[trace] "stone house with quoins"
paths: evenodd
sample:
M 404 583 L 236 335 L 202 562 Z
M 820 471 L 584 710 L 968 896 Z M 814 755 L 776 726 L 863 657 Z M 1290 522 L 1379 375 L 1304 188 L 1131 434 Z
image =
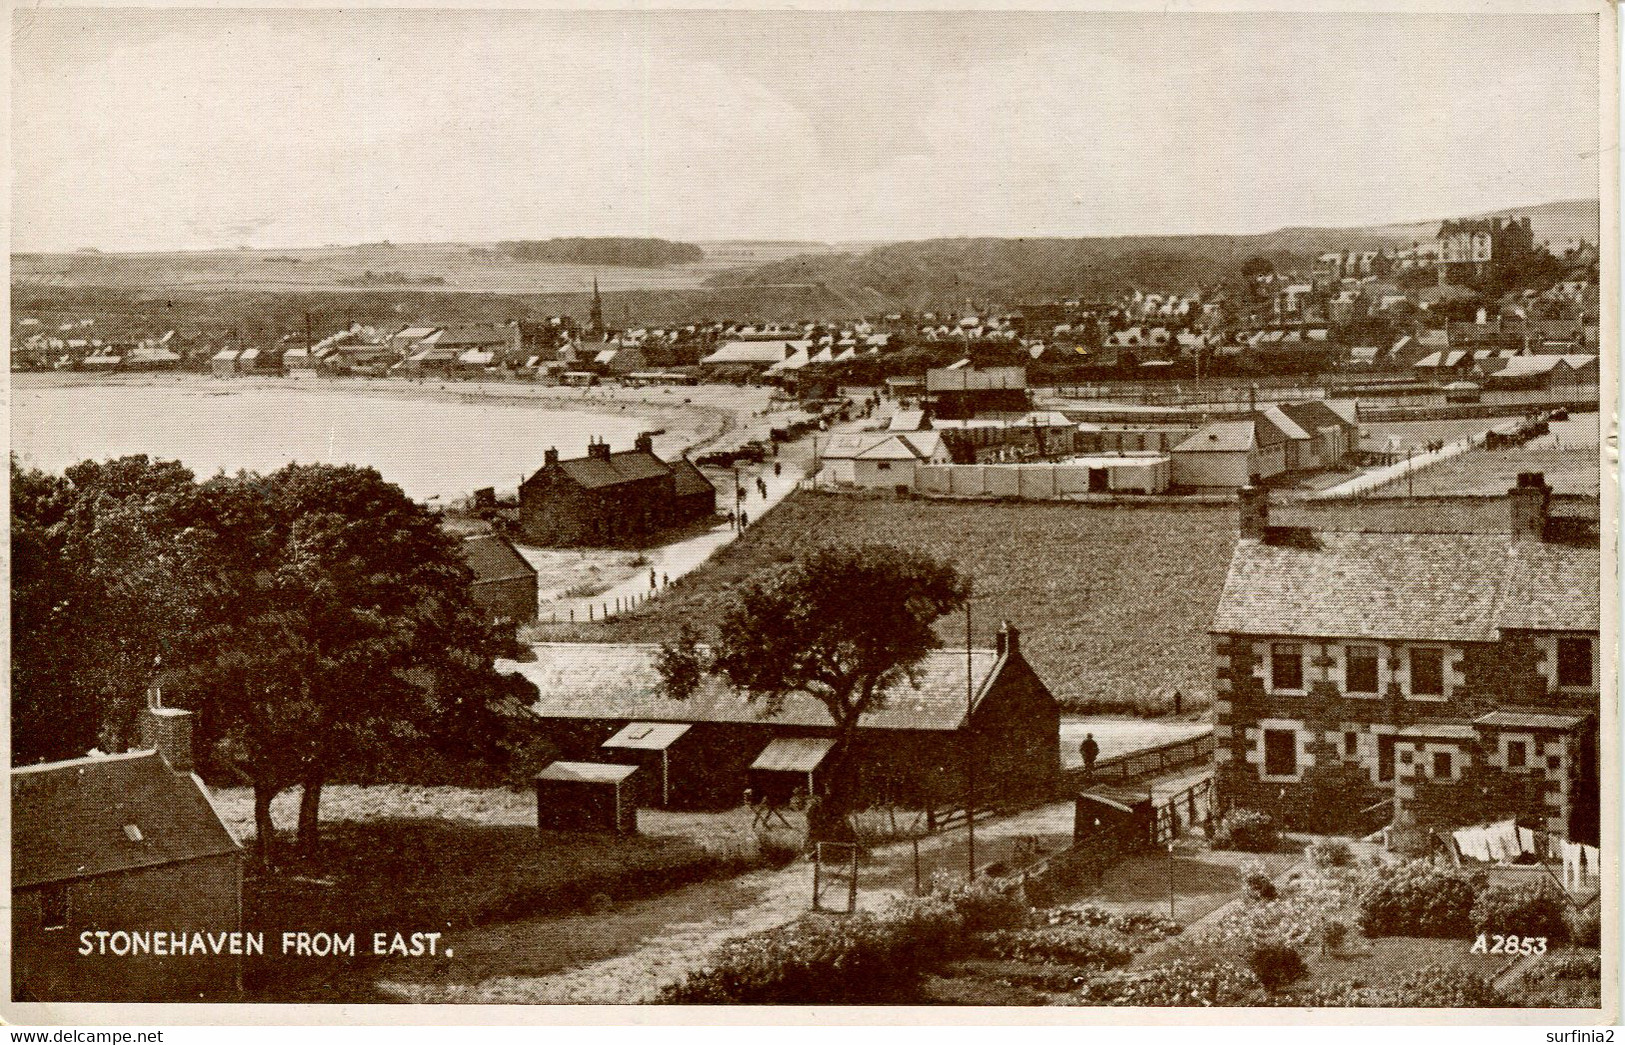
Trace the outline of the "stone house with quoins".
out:
M 1252 487 L 1241 490 L 1241 531 L 1211 631 L 1215 656 L 1216 778 L 1222 805 L 1266 811 L 1293 830 L 1366 833 L 1388 823 L 1420 829 L 1477 823 L 1509 817 L 1570 839 L 1596 844 L 1598 828 L 1597 720 L 1600 690 L 1600 546 L 1594 525 L 1548 514 L 1551 491 L 1538 473 L 1524 473 L 1509 494 L 1509 534 L 1329 532 L 1269 525 L 1267 493 Z

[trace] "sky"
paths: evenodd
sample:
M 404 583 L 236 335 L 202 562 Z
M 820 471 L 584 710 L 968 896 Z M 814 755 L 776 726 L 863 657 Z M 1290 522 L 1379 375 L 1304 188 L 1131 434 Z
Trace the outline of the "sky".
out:
M 1597 26 L 1593 16 L 1004 13 L 36 10 L 13 12 L 12 69 L 13 250 L 159 250 L 626 235 L 690 240 L 789 239 L 847 243 L 946 236 L 1065 236 L 1258 232 L 1298 225 L 1346 226 L 1443 217 L 1599 194 Z

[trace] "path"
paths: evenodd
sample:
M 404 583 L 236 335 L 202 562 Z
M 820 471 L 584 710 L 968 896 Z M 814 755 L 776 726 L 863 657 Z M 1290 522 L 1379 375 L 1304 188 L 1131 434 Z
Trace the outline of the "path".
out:
M 1337 485 L 1308 494 L 1310 499 L 1327 499 L 1348 497 L 1371 491 L 1403 478 L 1407 475 L 1466 452 L 1483 442 L 1484 432 L 1444 444 L 1439 450 L 1418 453 L 1392 464 L 1371 469 Z
M 663 546 L 642 551 L 647 563 L 603 591 L 587 597 L 545 600 L 541 603 L 539 620 L 550 622 L 581 622 L 601 620 L 633 608 L 658 595 L 660 590 L 695 569 L 737 538 L 740 532 L 725 521 L 700 534 Z M 736 473 L 713 472 L 710 477 L 717 488 L 719 510 L 725 512 L 735 501 L 732 473 L 737 475 L 747 494 L 742 506 L 752 521 L 759 518 L 795 490 L 804 473 L 804 465 L 794 455 L 781 448 L 781 454 L 758 465 L 741 465 Z M 768 489 L 765 499 L 758 491 L 755 484 L 760 477 Z M 773 473 L 775 460 L 782 465 L 780 476 Z M 651 571 L 657 582 L 651 586 Z

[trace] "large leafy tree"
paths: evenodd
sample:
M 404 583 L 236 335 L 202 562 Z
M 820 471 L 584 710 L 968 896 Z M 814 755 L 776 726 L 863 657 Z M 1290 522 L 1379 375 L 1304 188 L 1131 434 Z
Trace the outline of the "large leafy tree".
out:
M 133 456 L 100 463 L 84 462 L 58 478 L 11 464 L 13 601 L 12 608 L 13 761 L 19 763 L 79 756 L 94 746 L 116 751 L 131 739 L 135 714 L 165 659 L 182 658 L 218 600 L 214 540 L 192 474 L 180 464 Z
M 732 595 L 713 643 L 703 648 L 692 635 L 663 646 L 657 662 L 668 692 L 679 699 L 691 694 L 710 673 L 759 703 L 764 717 L 775 715 L 790 692 L 803 691 L 822 703 L 837 731 L 828 764 L 834 783 L 827 812 L 837 821 L 850 803 L 846 773 L 851 743 L 862 716 L 883 707 L 890 687 L 904 680 L 927 652 L 939 644 L 932 626 L 937 619 L 966 602 L 970 583 L 951 566 L 915 551 L 878 544 L 824 547 L 742 585 Z
M 291 465 L 271 475 L 213 479 L 206 489 L 228 552 L 234 610 L 222 618 L 206 653 L 193 659 L 187 683 L 212 712 L 211 732 L 224 759 L 253 784 L 261 857 L 270 858 L 270 800 L 287 787 L 301 786 L 297 841 L 304 856 L 317 852 L 321 790 L 336 771 L 375 773 L 406 747 L 444 747 L 448 738 L 488 748 L 499 747 L 502 722 L 493 707 L 505 689 L 491 668 L 504 640 L 471 599 L 469 569 L 437 518 L 371 469 L 350 466 Z

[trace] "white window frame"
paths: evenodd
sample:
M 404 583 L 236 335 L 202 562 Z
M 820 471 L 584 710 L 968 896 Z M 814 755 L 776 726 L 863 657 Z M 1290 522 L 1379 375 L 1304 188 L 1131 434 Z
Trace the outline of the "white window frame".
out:
M 1299 723 L 1276 720 L 1263 720 L 1258 723 L 1257 764 L 1259 779 L 1264 782 L 1277 783 L 1299 783 L 1307 766 L 1307 733 Z M 1292 735 L 1294 744 L 1294 773 L 1287 775 L 1268 774 L 1267 769 L 1267 737 L 1269 733 L 1287 733 Z
M 1498 739 L 1498 751 L 1502 770 L 1506 772 L 1531 774 L 1544 770 L 1544 757 L 1542 745 L 1538 744 L 1533 733 L 1502 733 Z M 1509 749 L 1513 743 L 1521 744 L 1525 754 L 1524 764 L 1519 767 L 1511 767 L 1509 759 Z

